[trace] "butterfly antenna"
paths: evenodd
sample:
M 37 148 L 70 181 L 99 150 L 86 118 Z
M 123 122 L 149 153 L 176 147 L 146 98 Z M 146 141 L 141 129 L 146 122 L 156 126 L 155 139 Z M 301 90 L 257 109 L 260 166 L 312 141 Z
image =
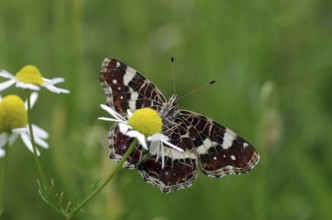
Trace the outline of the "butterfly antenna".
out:
M 176 94 L 175 77 L 174 70 L 174 57 L 171 57 L 171 61 L 172 71 L 173 85 L 173 94 Z
M 180 97 L 177 99 L 179 100 L 198 91 L 199 90 L 203 89 L 204 88 L 215 83 L 216 81 L 214 80 L 212 81 L 211 81 L 208 83 L 206 83 L 199 87 Z

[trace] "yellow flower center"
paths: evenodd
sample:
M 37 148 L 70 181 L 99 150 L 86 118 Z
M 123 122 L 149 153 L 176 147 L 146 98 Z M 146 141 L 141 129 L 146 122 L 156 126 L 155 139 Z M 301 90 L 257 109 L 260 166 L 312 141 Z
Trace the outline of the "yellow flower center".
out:
M 4 97 L 0 103 L 0 131 L 11 132 L 12 129 L 25 127 L 27 123 L 27 113 L 23 100 L 19 97 L 15 95 L 9 95 L 5 97 Z
M 32 65 L 28 65 L 26 66 L 25 66 L 17 73 L 15 77 L 20 81 L 24 83 L 35 84 L 37 85 L 41 85 L 44 81 L 40 72 L 38 68 Z
M 146 136 L 152 136 L 153 134 L 160 133 L 162 130 L 162 120 L 158 113 L 154 110 L 150 108 L 142 108 L 144 109 L 139 109 L 135 111 L 128 121 L 128 123 L 133 129 L 138 131 Z

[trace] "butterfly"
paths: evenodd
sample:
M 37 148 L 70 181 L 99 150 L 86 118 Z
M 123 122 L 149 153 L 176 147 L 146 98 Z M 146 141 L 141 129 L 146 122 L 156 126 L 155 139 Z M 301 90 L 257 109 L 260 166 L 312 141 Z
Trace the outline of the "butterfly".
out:
M 145 108 L 151 108 L 158 112 L 162 120 L 163 125 L 162 130 L 162 134 L 168 137 L 170 142 L 184 151 L 182 152 L 171 150 L 166 144 L 164 147 L 164 166 L 162 166 L 162 159 L 159 154 L 147 151 L 139 143 L 124 163 L 125 168 L 137 169 L 140 173 L 145 181 L 160 189 L 164 193 L 166 193 L 191 186 L 197 176 L 198 167 L 205 174 L 211 177 L 222 177 L 231 174 L 240 174 L 248 172 L 258 163 L 260 156 L 253 146 L 231 130 L 211 119 L 203 115 L 186 110 L 179 109 L 177 103 L 177 96 L 173 95 L 168 102 L 159 89 L 150 81 L 134 69 L 116 59 L 106 57 L 102 63 L 100 74 L 100 82 L 105 92 L 107 105 L 124 117 L 128 118 L 128 109 L 133 112 L 138 109 Z M 121 133 L 119 128 L 119 124 L 115 123 L 109 132 L 110 150 L 109 158 L 120 161 L 134 139 Z

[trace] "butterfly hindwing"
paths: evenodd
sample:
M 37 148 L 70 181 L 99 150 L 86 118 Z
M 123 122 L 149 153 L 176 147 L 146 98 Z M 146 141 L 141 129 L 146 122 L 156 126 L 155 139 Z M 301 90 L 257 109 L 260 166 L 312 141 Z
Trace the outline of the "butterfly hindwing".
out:
M 162 192 L 166 193 L 183 188 L 189 187 L 193 183 L 197 176 L 197 157 L 194 151 L 194 147 L 191 142 L 187 133 L 186 126 L 183 121 L 175 121 L 168 126 L 164 126 L 162 133 L 169 138 L 169 142 L 184 150 L 182 153 L 164 144 L 165 166 L 162 170 L 162 158 L 160 157 L 160 152 L 150 152 L 148 158 L 142 162 L 138 168 L 145 180 L 161 190 Z
M 199 165 L 203 173 L 213 177 L 221 177 L 230 174 L 239 174 L 248 172 L 256 165 L 259 160 L 259 156 L 257 152 L 253 147 L 253 146 L 229 129 L 206 117 L 190 111 L 180 110 L 178 117 L 185 121 L 188 127 L 188 133 L 196 151 Z
M 110 143 L 109 150 L 110 148 L 109 156 L 111 159 L 115 159 L 119 162 L 130 146 L 134 140 L 134 138 L 131 138 L 121 133 L 119 129 L 119 125 L 117 122 L 111 129 L 109 133 L 109 139 Z M 126 168 L 137 168 L 138 166 L 141 162 L 142 158 L 145 153 L 145 151 L 142 146 L 139 144 L 135 147 L 133 151 L 129 156 L 123 166 Z
M 161 190 L 164 193 L 168 193 L 172 191 L 191 186 L 197 175 L 196 168 L 196 160 L 190 158 L 176 159 L 166 156 L 165 157 L 165 166 L 163 169 L 162 166 L 161 157 L 157 158 L 157 155 L 151 155 L 139 165 L 138 169 L 146 182 L 150 183 Z

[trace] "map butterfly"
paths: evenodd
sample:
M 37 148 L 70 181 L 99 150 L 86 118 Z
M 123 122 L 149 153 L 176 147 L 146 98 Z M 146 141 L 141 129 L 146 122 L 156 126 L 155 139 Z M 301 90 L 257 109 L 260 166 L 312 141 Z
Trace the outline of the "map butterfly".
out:
M 128 118 L 127 108 L 132 112 L 138 109 L 143 108 L 151 108 L 157 111 L 161 117 L 163 124 L 162 133 L 168 137 L 170 142 L 183 150 L 183 152 L 178 151 L 164 145 L 165 166 L 162 168 L 162 160 L 159 154 L 147 151 L 139 143 L 124 164 L 125 168 L 137 169 L 141 174 L 145 181 L 160 189 L 164 194 L 172 191 L 191 186 L 197 175 L 197 169 L 200 168 L 203 173 L 211 177 L 221 177 L 231 174 L 241 174 L 249 171 L 259 162 L 259 155 L 252 145 L 229 129 L 207 117 L 190 111 L 178 109 L 176 95 L 173 95 L 168 102 L 165 97 L 155 85 L 135 70 L 118 60 L 110 58 L 105 58 L 102 64 L 100 75 L 100 82 L 104 89 L 107 99 L 107 105 L 124 117 Z M 110 158 L 120 161 L 134 139 L 122 134 L 119 129 L 118 123 L 115 123 L 111 129 L 109 134 L 110 148 Z

